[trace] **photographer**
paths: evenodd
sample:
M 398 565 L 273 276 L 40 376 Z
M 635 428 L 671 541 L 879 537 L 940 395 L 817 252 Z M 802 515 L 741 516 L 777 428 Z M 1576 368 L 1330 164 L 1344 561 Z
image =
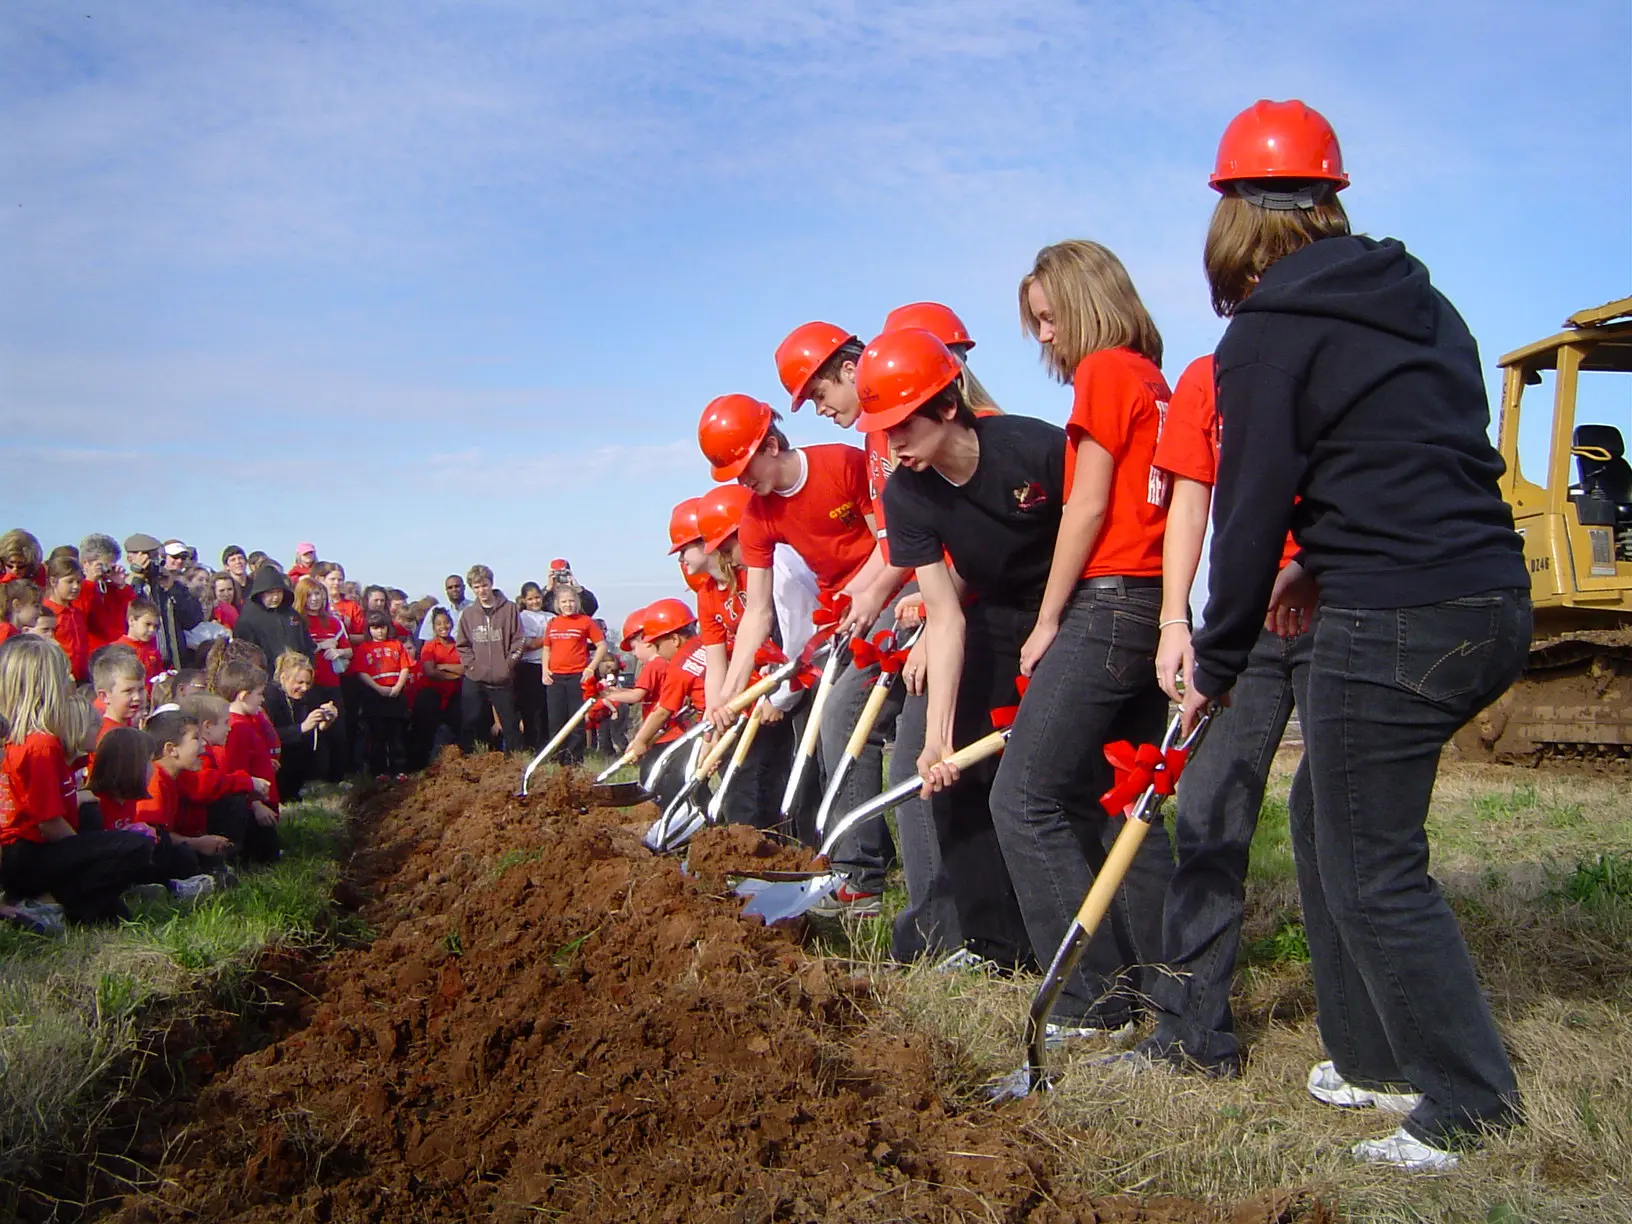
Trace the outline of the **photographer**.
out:
M 306 781 L 328 777 L 333 740 L 326 732 L 340 720 L 340 708 L 332 701 L 325 701 L 314 689 L 315 674 L 312 661 L 295 650 L 286 650 L 276 658 L 273 680 L 266 687 L 263 711 L 276 728 L 282 747 L 278 781 L 279 795 L 284 802 L 295 798 Z
M 552 616 L 558 614 L 556 595 L 558 591 L 571 589 L 577 593 L 578 606 L 576 611 L 592 618 L 598 613 L 598 601 L 594 594 L 580 585 L 573 574 L 567 561 L 559 558 L 551 561 L 549 579 L 546 585 L 543 609 Z
M 186 664 L 185 634 L 204 620 L 202 605 L 180 578 L 191 563 L 192 550 L 181 541 L 173 539 L 162 543 L 146 533 L 136 533 L 124 541 L 132 586 L 137 593 L 151 599 L 158 609 L 160 625 L 157 640 L 161 654 L 171 668 L 180 668 Z

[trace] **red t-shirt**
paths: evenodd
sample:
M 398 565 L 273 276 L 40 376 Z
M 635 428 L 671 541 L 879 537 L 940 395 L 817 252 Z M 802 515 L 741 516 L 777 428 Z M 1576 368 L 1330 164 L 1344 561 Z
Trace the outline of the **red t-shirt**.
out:
M 747 605 L 746 583 L 747 571 L 740 568 L 735 573 L 735 592 L 730 592 L 711 578 L 707 584 L 698 590 L 698 617 L 699 633 L 704 645 L 723 645 L 729 651 L 734 649 L 737 629 Z
M 571 615 L 556 615 L 549 620 L 545 633 L 548 649 L 548 669 L 553 674 L 580 674 L 588 665 L 591 657 L 590 643 L 601 643 L 606 635 L 588 614 L 578 613 Z
M 657 704 L 672 714 L 678 714 L 688 707 L 700 713 L 705 709 L 707 700 L 704 683 L 706 664 L 702 639 L 698 636 L 691 639 L 669 659 L 659 689 Z
M 75 604 L 85 616 L 92 651 L 116 641 L 124 635 L 127 627 L 129 605 L 136 597 L 135 591 L 127 585 L 88 581 L 83 583 Z
M 1086 562 L 1082 576 L 1161 576 L 1163 537 L 1171 484 L 1167 473 L 1153 465 L 1154 452 L 1171 393 L 1157 365 L 1129 348 L 1098 350 L 1081 360 L 1075 372 L 1073 409 L 1067 425 L 1066 494 L 1070 495 L 1079 445 L 1086 436 L 1110 453 L 1113 463 L 1112 481 L 1103 524 Z
M 76 681 L 82 683 L 88 681 L 90 645 L 88 629 L 84 613 L 75 605 L 64 606 L 53 599 L 42 599 L 42 606 L 57 617 L 54 633 L 55 639 L 68 656 L 72 675 Z
M 151 771 L 147 798 L 137 801 L 135 809 L 137 821 L 155 828 L 173 829 L 179 816 L 182 802 L 182 788 L 177 778 L 155 763 Z
M 1216 410 L 1216 384 L 1211 354 L 1193 360 L 1182 373 L 1168 406 L 1166 417 L 1154 456 L 1155 466 L 1175 475 L 1212 486 L 1215 482 L 1221 426 Z M 1289 532 L 1283 547 L 1280 564 L 1283 568 L 1298 552 L 1296 541 Z
M 410 661 L 401 642 L 394 639 L 382 641 L 366 641 L 355 646 L 350 669 L 354 674 L 371 676 L 377 683 L 387 688 L 394 686 L 404 669 L 410 667 Z
M 229 629 L 234 629 L 241 611 L 231 603 L 223 602 L 218 602 L 213 605 L 211 616 L 213 620 Z
M 634 687 L 645 693 L 643 710 L 647 714 L 657 707 L 664 679 L 670 662 L 658 656 L 644 664 L 635 681 Z M 683 733 L 684 727 L 678 719 L 671 717 L 656 738 L 656 743 L 668 743 Z
M 104 830 L 126 830 L 130 825 L 141 822 L 142 818 L 138 813 L 138 807 L 142 800 L 119 798 L 111 795 L 97 794 L 96 797 Z
M 0 621 L 0 642 L 4 642 L 19 632 L 9 621 Z
M 163 658 L 157 646 L 153 641 L 138 642 L 125 633 L 116 640 L 116 644 L 127 646 L 135 652 L 143 667 L 146 680 L 149 684 L 165 670 Z
M 327 639 L 339 638 L 339 645 L 350 646 L 349 632 L 342 618 L 327 612 L 305 614 L 304 618 L 314 643 L 320 644 Z M 333 663 L 321 648 L 313 654 L 314 684 L 323 687 L 333 687 L 339 685 L 339 675 L 334 671 Z
M 172 832 L 185 836 L 203 836 L 207 831 L 207 806 L 231 794 L 254 794 L 254 787 L 250 774 L 241 770 L 229 770 L 222 768 L 216 749 L 208 747 L 201 754 L 199 768 L 182 772 L 176 778 L 180 791 L 180 802 Z
M 887 541 L 883 489 L 896 464 L 890 453 L 887 431 L 869 431 L 865 436 L 865 445 L 868 491 L 873 504 L 877 536 L 880 541 Z M 885 553 L 888 560 L 888 546 L 885 542 Z
M 59 817 L 65 818 L 77 830 L 77 794 L 73 775 L 61 743 L 56 737 L 44 732 L 36 732 L 26 736 L 22 743 L 5 743 L 0 766 L 0 846 L 23 841 L 44 842 L 38 826 Z
M 343 620 L 348 632 L 354 638 L 367 638 L 366 620 L 363 608 L 358 602 L 347 599 L 341 599 L 333 602 L 331 610 Z
M 219 757 L 211 756 L 223 768 L 229 771 L 238 770 L 269 782 L 270 790 L 265 802 L 275 810 L 278 806 L 277 769 L 274 755 L 263 726 L 261 716 L 231 713 L 229 717 L 229 732 L 227 741 Z
M 460 661 L 458 649 L 451 639 L 445 641 L 433 638 L 424 642 L 421 647 L 420 662 L 422 668 L 428 662 L 439 666 L 458 665 Z M 432 690 L 439 694 L 441 708 L 445 710 L 460 691 L 461 679 L 433 679 L 426 675 L 423 682 Z
M 806 464 L 806 476 L 797 489 L 788 494 L 754 495 L 747 505 L 739 532 L 739 543 L 744 564 L 749 568 L 770 569 L 776 543 L 787 543 L 807 562 L 824 593 L 837 593 L 864 567 L 877 543 L 864 518 L 875 513 L 875 505 L 868 488 L 866 452 L 845 444 L 825 444 L 800 448 Z

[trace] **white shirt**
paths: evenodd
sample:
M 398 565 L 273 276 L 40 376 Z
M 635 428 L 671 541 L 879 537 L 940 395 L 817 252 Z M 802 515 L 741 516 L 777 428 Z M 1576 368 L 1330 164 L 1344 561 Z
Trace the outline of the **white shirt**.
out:
M 784 653 L 791 659 L 802 651 L 814 632 L 813 613 L 819 605 L 819 586 L 811 569 L 795 550 L 786 544 L 777 543 L 774 550 L 772 571 L 774 611 L 781 634 Z M 770 701 L 777 709 L 785 712 L 795 705 L 803 693 L 785 683 L 770 695 Z
M 428 641 L 435 637 L 432 627 L 432 619 L 438 609 L 448 611 L 446 605 L 438 604 L 436 608 L 431 609 L 424 618 L 417 636 L 422 641 Z M 450 614 L 453 622 L 454 628 L 457 629 L 460 614 L 467 608 L 474 605 L 475 599 L 468 597 L 452 609 Z
M 519 620 L 523 636 L 530 639 L 544 637 L 551 616 L 548 612 L 523 609 L 519 613 Z M 533 663 L 543 663 L 543 647 L 534 650 L 524 651 L 520 657 L 522 661 Z

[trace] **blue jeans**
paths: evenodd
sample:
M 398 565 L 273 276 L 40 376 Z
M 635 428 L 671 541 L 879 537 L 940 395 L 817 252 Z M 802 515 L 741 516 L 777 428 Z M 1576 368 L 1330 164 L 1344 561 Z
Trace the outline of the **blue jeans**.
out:
M 1475 1125 L 1502 1125 L 1517 1116 L 1518 1096 L 1514 1075 L 1455 918 L 1431 875 L 1424 826 L 1442 747 L 1467 720 L 1502 693 L 1522 671 L 1531 635 L 1529 592 L 1498 590 L 1437 604 L 1389 610 L 1321 606 L 1316 619 L 1306 702 L 1300 705 L 1313 803 L 1292 813 L 1292 834 L 1323 1042 L 1339 1073 L 1357 1086 L 1396 1091 L 1407 1085 L 1424 1099 L 1403 1123 L 1419 1139 L 1439 1144 Z
M 1047 965 L 1066 933 L 1123 823 L 1108 817 L 1098 800 L 1112 779 L 1102 748 L 1109 741 L 1160 742 L 1168 703 L 1156 682 L 1154 667 L 1160 599 L 1159 583 L 1120 591 L 1096 589 L 1086 581 L 1079 584 L 1066 607 L 1057 636 L 1035 670 L 992 786 L 991 814 L 1035 956 Z M 1059 1021 L 1117 1028 L 1141 1010 L 1161 957 L 1161 908 L 1173 863 L 1167 834 L 1159 823 L 1148 833 L 1110 909 L 1109 920 L 1092 938 L 1054 1009 Z
M 1159 1023 L 1148 1049 L 1223 1073 L 1233 1073 L 1239 1067 L 1239 1048 L 1228 998 L 1240 940 L 1248 859 L 1270 769 L 1297 696 L 1305 694 L 1313 634 L 1284 639 L 1266 630 L 1261 634 L 1231 694 L 1231 705 L 1217 712 L 1180 781 L 1171 834 L 1177 858 L 1163 910 L 1163 943 L 1168 973 L 1153 982 L 1151 992 Z M 1310 795 L 1306 770 L 1300 765 L 1292 786 L 1291 806 L 1307 810 Z
M 818 751 L 823 789 L 836 768 L 880 671 L 876 665 L 858 669 L 848 652 L 823 709 Z M 848 878 L 849 887 L 864 893 L 882 893 L 887 873 L 897 857 L 888 823 L 881 817 L 857 825 L 836 843 L 831 859 L 833 867 Z M 894 727 L 904 699 L 904 684 L 897 679 L 861 752 L 837 794 L 830 818 L 834 820 L 880 794 L 883 788 L 883 751 L 887 736 Z M 897 737 L 894 754 L 908 753 L 914 762 L 922 749 L 921 731 L 917 744 L 904 743 Z M 869 632 L 875 633 L 893 627 L 893 613 L 888 608 Z

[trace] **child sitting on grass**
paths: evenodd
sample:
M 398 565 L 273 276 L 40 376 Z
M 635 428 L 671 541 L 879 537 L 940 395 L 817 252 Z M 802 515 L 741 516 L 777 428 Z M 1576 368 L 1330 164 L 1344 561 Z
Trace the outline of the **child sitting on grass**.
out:
M 91 679 L 102 718 L 97 738 L 98 748 L 102 737 L 115 728 L 135 725 L 141 713 L 146 695 L 146 686 L 143 665 L 130 649 L 115 644 L 98 650 L 92 658 Z
M 241 770 L 268 783 L 267 795 L 254 808 L 255 822 L 275 836 L 280 802 L 277 776 L 278 762 L 275 750 L 276 734 L 268 731 L 269 724 L 262 715 L 267 679 L 264 669 L 247 662 L 231 661 L 222 666 L 216 678 L 215 692 L 229 704 L 229 729 L 218 763 L 227 770 Z
M 63 917 L 80 922 L 110 922 L 129 917 L 120 897 L 129 886 L 151 877 L 154 843 L 140 834 L 120 831 L 79 832 L 76 789 L 64 744 L 59 737 L 68 721 L 72 686 L 65 654 L 53 643 L 33 636 L 19 636 L 0 645 L 0 720 L 5 729 L 3 758 L 0 762 L 0 885 L 11 895 L 40 903 L 19 908 L 38 913 L 48 924 L 59 928 Z
M 154 838 L 151 883 L 160 884 L 177 900 L 195 900 L 214 891 L 216 875 L 225 872 L 224 856 L 230 845 L 226 838 L 206 834 L 191 838 L 174 831 L 180 804 L 179 773 L 196 766 L 201 746 L 196 722 L 171 709 L 151 717 L 145 732 L 123 727 L 109 733 L 92 768 L 90 787 L 100 806 L 105 829 L 129 829 Z
M 206 832 L 224 837 L 236 847 L 238 858 L 247 862 L 272 862 L 278 857 L 277 816 L 264 802 L 271 790 L 271 781 L 251 775 L 247 770 L 227 767 L 224 753 L 231 731 L 231 705 L 218 694 L 202 691 L 185 695 L 179 703 L 181 713 L 198 721 L 202 749 L 196 769 L 179 775 L 182 798 L 175 828 L 189 837 Z

